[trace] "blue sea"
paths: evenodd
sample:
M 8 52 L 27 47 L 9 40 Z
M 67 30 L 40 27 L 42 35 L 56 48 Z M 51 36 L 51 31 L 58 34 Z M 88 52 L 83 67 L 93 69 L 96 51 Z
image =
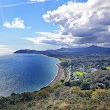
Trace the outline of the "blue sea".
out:
M 38 90 L 47 85 L 54 79 L 58 72 L 58 68 L 56 64 L 60 63 L 60 61 L 59 60 L 55 58 L 49 57 L 43 55 L 27 54 L 14 54 L 10 55 L 6 55 L 0 56 L 0 96 L 8 96 L 12 94 L 10 93 L 17 93 L 30 92 Z

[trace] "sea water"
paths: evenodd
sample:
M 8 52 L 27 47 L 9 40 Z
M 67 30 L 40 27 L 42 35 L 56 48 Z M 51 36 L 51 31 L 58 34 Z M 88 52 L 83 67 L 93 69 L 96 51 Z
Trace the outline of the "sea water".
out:
M 43 55 L 29 54 L 14 54 L 10 55 L 4 55 L 0 56 L 0 96 L 8 96 L 12 94 L 13 93 L 17 93 L 30 92 L 38 90 L 46 86 L 47 85 L 54 79 L 58 72 L 58 68 L 56 64 L 60 62 L 59 60 L 55 58 L 49 57 Z

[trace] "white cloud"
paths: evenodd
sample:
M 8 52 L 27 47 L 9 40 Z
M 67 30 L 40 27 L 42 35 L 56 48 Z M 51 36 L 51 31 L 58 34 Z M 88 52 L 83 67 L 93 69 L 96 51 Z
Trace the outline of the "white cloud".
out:
M 12 22 L 4 22 L 3 26 L 7 28 L 17 28 L 22 29 L 26 28 L 24 24 L 24 20 L 22 20 L 19 18 L 14 18 Z
M 3 54 L 8 54 L 13 52 L 13 51 L 9 46 L 5 45 L 0 45 L 0 55 Z
M 29 0 L 32 2 L 44 2 L 48 0 L 46 0 Z
M 31 2 L 21 2 L 21 3 L 9 4 L 4 5 L 0 5 L 0 8 L 3 8 L 12 7 L 20 5 L 29 4 L 33 3 Z
M 72 46 L 70 45 L 74 44 L 74 38 L 70 36 L 61 35 L 60 31 L 59 33 L 44 32 L 35 32 L 40 36 L 33 38 L 23 38 L 23 39 L 33 42 L 35 44 L 48 44 L 62 46 Z
M 48 11 L 47 14 L 44 14 L 43 17 L 46 22 L 50 22 L 52 23 L 60 26 L 60 30 L 62 33 L 60 34 L 67 36 L 71 36 L 76 40 L 72 43 L 75 43 L 72 45 L 79 44 L 77 45 L 89 44 L 87 43 L 92 44 L 105 45 L 105 43 L 108 44 L 110 43 L 110 0 L 89 0 L 85 3 L 80 3 L 68 2 L 68 3 L 61 6 L 57 9 L 53 11 Z M 75 38 L 79 37 L 79 39 L 75 39 Z
M 31 29 L 30 25 L 28 28 L 27 26 L 27 29 Z
M 49 0 L 30 0 L 27 2 L 23 2 L 12 4 L 0 5 L 0 8 L 5 8 L 17 6 L 27 4 L 27 5 L 36 3 L 48 1 Z

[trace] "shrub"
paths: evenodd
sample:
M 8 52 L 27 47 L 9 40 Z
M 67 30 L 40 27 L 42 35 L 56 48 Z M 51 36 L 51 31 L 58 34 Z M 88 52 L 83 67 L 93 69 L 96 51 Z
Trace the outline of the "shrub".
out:
M 82 82 L 80 86 L 82 90 L 90 90 L 90 83 L 86 82 Z
M 43 90 L 39 91 L 37 93 L 37 99 L 43 99 L 49 97 L 49 93 L 47 91 Z
M 30 101 L 35 98 L 35 95 L 31 93 L 27 92 L 28 93 L 22 93 L 23 101 Z
M 67 83 L 66 81 L 64 85 L 67 86 L 71 87 L 71 83 L 68 81 Z

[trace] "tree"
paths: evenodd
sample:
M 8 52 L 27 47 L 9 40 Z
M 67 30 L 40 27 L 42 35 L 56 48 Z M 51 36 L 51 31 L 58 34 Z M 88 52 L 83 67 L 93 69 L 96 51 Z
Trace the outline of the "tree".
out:
M 90 90 L 90 83 L 86 82 L 82 82 L 80 86 L 82 90 Z
M 66 81 L 64 85 L 67 86 L 71 87 L 71 83 L 68 81 L 67 83 Z

